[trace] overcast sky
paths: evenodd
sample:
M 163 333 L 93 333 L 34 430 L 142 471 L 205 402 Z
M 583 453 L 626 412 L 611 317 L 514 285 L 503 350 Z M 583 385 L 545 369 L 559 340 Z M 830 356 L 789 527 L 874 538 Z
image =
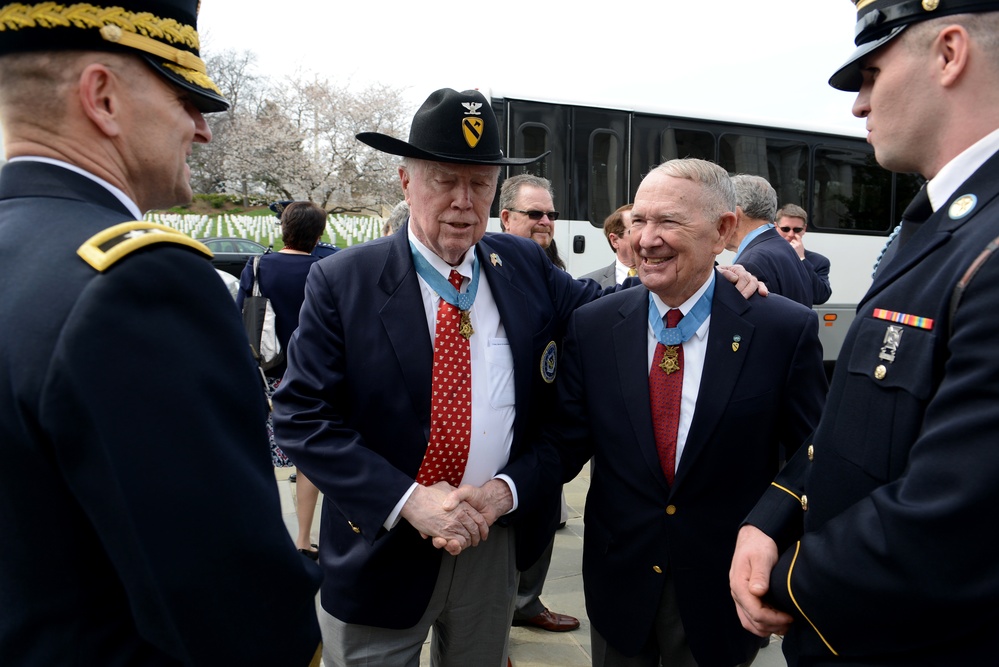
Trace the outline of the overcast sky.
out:
M 414 109 L 434 90 L 444 87 L 473 88 L 511 95 L 596 103 L 625 108 L 654 106 L 666 110 L 744 115 L 768 121 L 826 125 L 859 131 L 864 124 L 849 113 L 854 95 L 830 89 L 827 78 L 852 53 L 855 7 L 850 0 L 622 0 L 589 3 L 561 0 L 419 0 L 203 0 L 199 22 L 203 53 L 230 49 L 254 51 L 259 73 L 274 81 L 285 75 L 316 73 L 353 87 L 376 81 L 402 88 Z

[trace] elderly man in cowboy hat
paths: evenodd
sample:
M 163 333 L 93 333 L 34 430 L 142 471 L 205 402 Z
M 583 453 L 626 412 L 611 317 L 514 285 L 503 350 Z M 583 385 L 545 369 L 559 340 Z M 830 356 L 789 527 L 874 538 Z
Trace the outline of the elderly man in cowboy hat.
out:
M 857 52 L 829 79 L 834 88 L 858 92 L 852 112 L 865 120 L 877 162 L 894 171 L 919 173 L 929 181 L 903 214 L 900 233 L 885 256 L 843 344 L 824 413 L 815 433 L 766 493 L 741 531 L 731 571 L 731 585 L 746 627 L 762 635 L 787 631 L 783 646 L 790 665 L 992 665 L 999 654 L 999 534 L 994 513 L 999 502 L 999 410 L 999 362 L 995 344 L 999 321 L 999 261 L 994 257 L 999 220 L 999 2 L 980 0 L 860 0 L 857 4 Z
M 433 93 L 416 113 L 408 142 L 372 132 L 357 135 L 367 145 L 404 158 L 398 172 L 411 216 L 399 233 L 341 251 L 316 265 L 308 280 L 298 329 L 288 348 L 288 370 L 275 397 L 275 430 L 287 455 L 324 493 L 320 561 L 325 573 L 321 616 L 326 664 L 418 665 L 422 645 L 433 626 L 432 665 L 504 665 L 518 571 L 533 564 L 547 544 L 557 521 L 559 482 L 557 454 L 537 445 L 536 436 L 552 400 L 563 324 L 576 307 L 595 298 L 600 288 L 594 281 L 579 282 L 553 266 L 537 243 L 512 235 L 484 234 L 501 166 L 534 162 L 505 157 L 500 150 L 499 126 L 487 101 L 479 92 L 444 89 Z
M 188 157 L 192 144 L 212 137 L 202 114 L 228 106 L 198 58 L 196 0 L 126 1 L 115 5 L 6 4 L 0 7 L 0 112 L 8 161 L 0 173 L 0 382 L 0 529 L 5 543 L 0 552 L 0 665 L 306 665 L 316 655 L 320 637 L 313 604 L 320 577 L 314 565 L 296 552 L 282 518 L 263 426 L 267 412 L 259 377 L 237 314 L 204 246 L 168 228 L 140 221 L 143 212 L 190 200 Z

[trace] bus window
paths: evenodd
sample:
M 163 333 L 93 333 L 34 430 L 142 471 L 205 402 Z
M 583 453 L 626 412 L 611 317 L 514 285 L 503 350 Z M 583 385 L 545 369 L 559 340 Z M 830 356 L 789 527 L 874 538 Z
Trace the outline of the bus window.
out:
M 590 163 L 588 197 L 588 217 L 592 225 L 602 224 L 603 220 L 625 200 L 626 195 L 623 191 L 623 166 L 622 162 L 623 152 L 621 143 L 616 133 L 605 130 L 595 130 L 590 136 L 588 163 Z
M 515 153 L 518 157 L 533 157 L 542 154 L 546 151 L 551 150 L 551 144 L 548 127 L 537 123 L 524 123 L 520 127 L 514 143 Z M 552 156 L 550 155 L 544 159 L 531 165 L 511 169 L 511 174 L 524 173 L 530 173 L 544 178 L 551 179 L 550 172 L 550 163 Z
M 764 176 L 768 173 L 767 167 L 766 152 L 767 141 L 765 137 L 750 136 L 733 134 L 725 134 L 720 137 L 719 152 L 719 164 L 731 174 L 750 174 Z
M 810 225 L 822 230 L 885 233 L 894 226 L 892 208 L 893 197 L 891 173 L 879 167 L 872 152 L 850 148 L 818 146 L 815 151 L 814 183 Z
M 777 193 L 779 204 L 804 202 L 807 184 L 808 162 L 808 149 L 806 143 L 778 138 L 726 133 L 720 137 L 720 165 L 732 174 L 744 173 L 760 176 L 768 180 Z
M 708 132 L 691 130 L 679 128 L 667 128 L 661 134 L 660 140 L 659 163 L 674 159 L 683 158 L 693 158 L 714 161 L 715 157 L 714 136 Z

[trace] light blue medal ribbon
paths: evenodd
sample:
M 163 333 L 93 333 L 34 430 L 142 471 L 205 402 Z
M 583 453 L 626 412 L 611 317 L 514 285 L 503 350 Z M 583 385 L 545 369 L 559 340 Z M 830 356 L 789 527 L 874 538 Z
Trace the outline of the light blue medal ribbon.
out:
M 677 327 L 667 328 L 650 291 L 649 294 L 649 322 L 658 341 L 667 347 L 680 345 L 690 339 L 705 321 L 710 314 L 715 282 L 715 272 L 713 271 L 708 287 L 693 307 L 680 321 Z
M 416 270 L 419 276 L 447 303 L 458 308 L 461 314 L 461 323 L 459 331 L 467 340 L 474 332 L 470 323 L 469 311 L 473 304 L 476 295 L 479 279 L 480 267 L 477 257 L 474 253 L 474 249 L 469 250 L 473 252 L 472 265 L 472 277 L 466 293 L 461 293 L 450 283 L 448 279 L 441 275 L 417 249 L 414 244 L 410 242 L 411 252 Z

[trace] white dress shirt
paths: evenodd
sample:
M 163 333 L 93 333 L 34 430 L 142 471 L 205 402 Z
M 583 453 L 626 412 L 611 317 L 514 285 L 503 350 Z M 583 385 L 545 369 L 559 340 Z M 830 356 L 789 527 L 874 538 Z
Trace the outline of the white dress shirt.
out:
M 620 260 L 616 259 L 615 262 L 615 278 L 616 284 L 622 284 L 629 276 L 629 272 L 633 269 L 623 264 Z
M 506 333 L 484 271 L 480 270 L 479 281 L 474 303 L 469 314 L 474 333 L 469 340 L 471 369 L 471 437 L 468 458 L 462 482 L 479 487 L 494 478 L 503 479 L 509 486 L 513 495 L 513 511 L 519 506 L 516 486 L 509 476 L 496 474 L 508 463 L 512 446 L 515 411 L 515 393 L 513 359 Z M 409 227 L 409 240 L 434 269 L 447 279 L 452 268 L 463 276 L 462 291 L 466 291 L 472 276 L 472 261 L 475 254 L 474 246 L 467 251 L 461 264 L 452 267 L 425 246 Z M 418 277 L 432 344 L 435 338 L 437 310 L 441 299 L 423 278 Z M 416 487 L 415 481 L 398 503 L 384 524 L 388 530 L 396 524 L 402 508 Z
M 927 194 L 934 212 L 954 194 L 959 186 L 965 181 L 999 150 L 999 128 L 981 139 L 947 163 L 927 185 Z
M 678 468 L 681 459 L 687 435 L 692 421 L 702 374 L 707 347 L 710 319 L 710 313 L 705 320 L 690 339 L 683 343 L 683 379 L 681 393 L 681 401 L 675 460 Z M 648 369 L 651 374 L 652 364 L 658 362 L 654 357 L 658 341 L 651 325 L 647 323 L 648 341 Z M 686 316 L 708 288 L 711 277 L 689 299 L 679 306 L 679 310 Z M 665 318 L 666 313 L 671 309 L 653 292 L 652 297 L 659 311 L 661 318 Z

